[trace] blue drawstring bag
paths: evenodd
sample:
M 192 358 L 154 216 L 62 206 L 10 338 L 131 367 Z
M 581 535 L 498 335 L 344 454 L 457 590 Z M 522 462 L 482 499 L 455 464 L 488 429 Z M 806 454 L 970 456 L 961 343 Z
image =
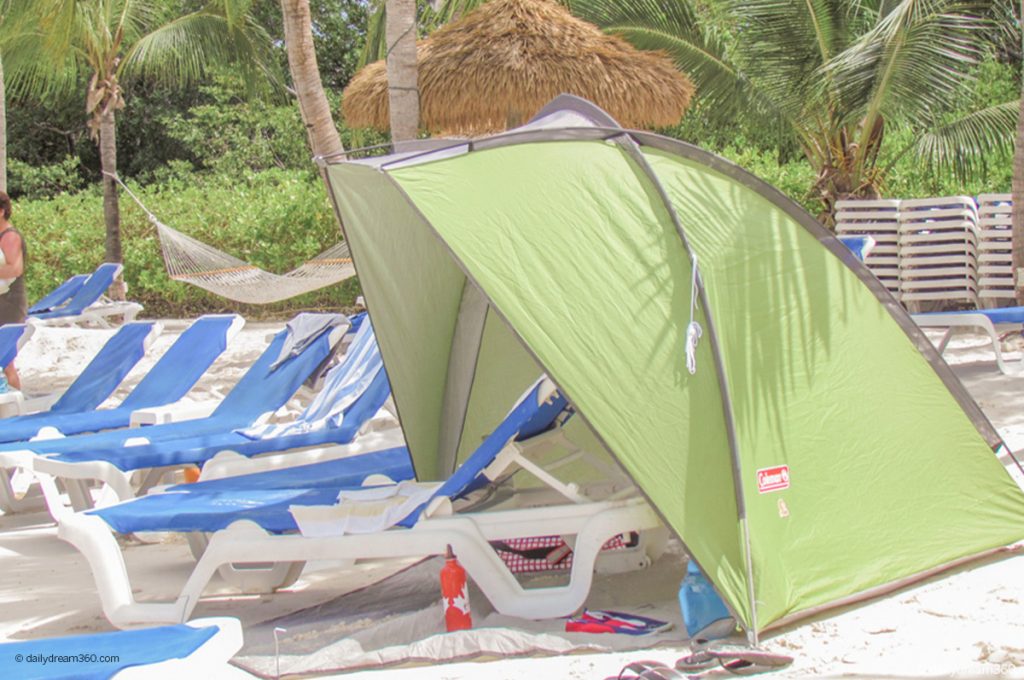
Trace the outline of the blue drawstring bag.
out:
M 712 640 L 728 637 L 736 629 L 736 624 L 723 601 L 703 574 L 695 562 L 690 560 L 687 567 L 687 574 L 680 587 L 679 598 L 682 615 L 690 640 Z

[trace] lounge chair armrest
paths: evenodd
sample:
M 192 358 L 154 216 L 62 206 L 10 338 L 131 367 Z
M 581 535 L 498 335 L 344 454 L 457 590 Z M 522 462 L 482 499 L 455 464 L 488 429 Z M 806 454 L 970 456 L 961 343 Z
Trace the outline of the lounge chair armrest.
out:
M 130 422 L 131 427 L 169 423 L 207 417 L 216 409 L 220 402 L 214 400 L 196 402 L 188 399 L 184 399 L 171 404 L 143 409 L 139 409 L 132 412 Z
M 29 414 L 47 410 L 62 397 L 64 390 L 60 391 L 38 396 L 28 397 L 22 394 L 15 392 L 11 392 L 0 394 L 0 404 L 17 403 L 17 415 Z

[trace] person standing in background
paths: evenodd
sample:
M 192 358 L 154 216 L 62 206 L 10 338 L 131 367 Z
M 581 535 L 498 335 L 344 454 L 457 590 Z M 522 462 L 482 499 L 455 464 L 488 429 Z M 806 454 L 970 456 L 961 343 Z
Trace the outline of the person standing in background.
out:
M 0 191 L 0 251 L 3 255 L 3 261 L 0 265 L 0 279 L 7 283 L 6 290 L 0 296 L 0 325 L 11 323 L 23 323 L 27 317 L 27 297 L 24 280 L 27 251 L 24 239 L 11 223 L 12 203 L 7 193 Z M 0 385 L 0 393 L 11 388 L 20 390 L 22 385 L 13 361 L 4 368 L 5 385 Z

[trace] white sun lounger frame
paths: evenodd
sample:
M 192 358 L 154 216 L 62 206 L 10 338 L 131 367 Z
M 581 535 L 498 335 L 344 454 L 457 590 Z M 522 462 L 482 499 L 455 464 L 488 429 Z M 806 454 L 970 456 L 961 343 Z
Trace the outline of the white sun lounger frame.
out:
M 156 485 L 166 473 L 184 467 L 180 465 L 125 471 L 104 460 L 69 462 L 54 460 L 42 454 L 26 450 L 10 452 L 0 452 L 0 466 L 24 468 L 30 470 L 40 482 L 46 476 L 59 479 L 67 491 L 66 498 L 73 510 L 84 510 L 97 506 L 89 487 L 97 482 L 103 486 L 99 493 L 103 500 L 102 505 L 134 498 Z M 65 506 L 65 496 L 60 493 L 56 485 L 41 484 L 50 514 L 56 520 Z M 338 346 L 347 330 L 347 326 L 331 329 L 331 346 Z M 253 424 L 260 425 L 272 416 L 274 412 L 266 412 Z M 139 428 L 138 443 L 146 444 L 145 428 Z M 130 451 L 130 445 L 124 448 Z
M 97 300 L 78 314 L 60 317 L 44 318 L 31 317 L 34 323 L 47 326 L 69 326 L 81 324 L 88 325 L 93 324 L 101 328 L 110 328 L 109 317 L 123 316 L 123 323 L 134 321 L 138 314 L 143 311 L 143 307 L 140 303 L 129 301 L 114 301 L 104 293 Z M 123 265 L 119 265 L 114 276 L 114 282 L 123 272 Z M 123 282 L 125 294 L 127 294 L 128 286 L 127 282 Z
M 188 677 L 201 678 L 245 678 L 251 676 L 229 664 L 230 659 L 243 647 L 243 631 L 239 620 L 231 617 L 211 617 L 186 622 L 190 627 L 199 628 L 217 626 L 218 630 L 212 637 L 186 657 L 126 668 L 112 676 L 112 680 L 177 680 Z
M 267 565 L 267 556 L 273 556 L 275 569 L 288 562 L 299 566 L 313 560 L 354 561 L 442 555 L 450 544 L 466 570 L 497 611 L 508 615 L 536 619 L 569 615 L 582 606 L 589 592 L 602 546 L 614 536 L 635 531 L 653 536 L 640 552 L 628 551 L 632 569 L 646 567 L 664 546 L 665 531 L 656 513 L 642 497 L 620 497 L 636 489 L 626 489 L 602 501 L 591 501 L 582 496 L 575 485 L 562 483 L 546 472 L 541 480 L 571 502 L 532 508 L 454 513 L 449 498 L 435 499 L 412 528 L 395 528 L 376 533 L 312 538 L 297 534 L 273 535 L 251 521 L 239 521 L 213 535 L 175 602 L 136 602 L 123 555 L 111 528 L 98 516 L 76 513 L 59 519 L 58 536 L 80 550 L 91 566 L 106 617 L 115 626 L 178 622 L 188 619 L 214 573 L 234 581 L 251 569 L 233 565 Z M 493 541 L 532 537 L 539 535 L 560 535 L 569 537 L 575 555 L 568 585 L 525 589 L 489 544 Z M 513 463 L 532 471 L 538 467 L 523 456 L 520 444 L 511 441 L 484 473 L 494 480 Z M 609 570 L 619 571 L 630 567 L 620 564 Z
M 970 329 L 981 332 L 990 338 L 997 365 L 1002 373 L 1012 376 L 1024 376 L 1024 358 L 1011 366 L 1004 358 L 1001 350 L 999 337 L 992 321 L 985 315 L 981 313 L 949 313 L 913 314 L 912 318 L 919 327 L 945 329 L 945 333 L 937 348 L 940 355 L 944 352 L 953 336 L 960 329 Z

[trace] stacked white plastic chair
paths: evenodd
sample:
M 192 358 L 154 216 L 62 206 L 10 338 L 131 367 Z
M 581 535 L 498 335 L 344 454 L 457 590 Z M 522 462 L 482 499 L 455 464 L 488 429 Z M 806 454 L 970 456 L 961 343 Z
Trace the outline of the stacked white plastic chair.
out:
M 930 199 L 902 199 L 899 204 L 899 239 L 900 299 L 910 307 L 920 307 L 921 303 L 940 302 L 978 304 L 978 279 L 977 262 L 980 237 L 977 211 L 973 198 L 964 196 L 955 196 Z
M 872 272 L 898 300 L 900 296 L 899 210 L 901 201 L 889 199 L 869 200 L 855 199 L 836 202 L 836 236 L 869 236 L 875 241 L 875 245 L 865 259 L 865 263 Z
M 1011 218 L 1012 206 L 1011 193 L 983 194 L 978 196 L 978 211 L 980 238 L 978 261 L 979 287 L 979 296 L 986 307 L 995 307 L 1007 304 L 1015 304 L 1012 264 L 1012 229 Z

